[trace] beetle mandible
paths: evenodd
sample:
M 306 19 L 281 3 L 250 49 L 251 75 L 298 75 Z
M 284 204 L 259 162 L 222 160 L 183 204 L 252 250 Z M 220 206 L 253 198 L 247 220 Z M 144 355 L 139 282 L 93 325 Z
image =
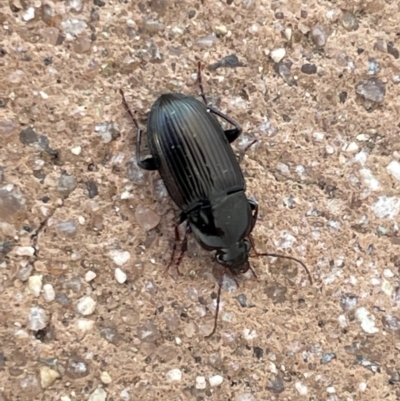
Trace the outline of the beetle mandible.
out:
M 243 130 L 237 122 L 208 104 L 204 92 L 201 80 L 201 65 L 199 61 L 198 66 L 198 80 L 204 104 L 193 97 L 177 93 L 162 94 L 151 107 L 147 125 L 147 138 L 151 157 L 143 159 L 141 155 L 141 144 L 142 132 L 124 97 L 124 92 L 120 90 L 125 106 L 137 128 L 136 155 L 138 165 L 145 170 L 158 170 L 170 196 L 181 211 L 180 219 L 175 226 L 175 242 L 169 267 L 173 261 L 179 235 L 178 226 L 187 220 L 187 226 L 178 262 L 178 266 L 187 247 L 187 238 L 189 233 L 193 233 L 198 243 L 207 251 L 216 251 L 216 260 L 234 275 L 245 273 L 251 268 L 248 259 L 253 243 L 251 233 L 257 221 L 258 207 L 256 202 L 245 197 L 246 184 L 237 158 L 230 144 L 238 138 Z M 272 256 L 281 257 L 297 261 L 306 269 L 311 283 L 311 276 L 305 265 L 294 257 L 268 253 L 259 253 L 255 251 L 255 256 Z M 231 129 L 223 130 L 216 117 L 217 115 L 233 126 Z M 217 302 L 215 322 L 218 316 L 219 302 Z M 219 282 L 218 300 L 220 296 L 221 286 Z M 213 331 L 209 336 L 215 332 L 216 322 Z

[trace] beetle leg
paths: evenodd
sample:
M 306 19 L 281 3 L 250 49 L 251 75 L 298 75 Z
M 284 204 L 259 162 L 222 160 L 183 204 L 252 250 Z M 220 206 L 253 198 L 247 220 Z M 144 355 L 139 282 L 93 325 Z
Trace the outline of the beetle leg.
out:
M 253 200 L 248 199 L 248 202 L 250 206 L 253 213 L 252 218 L 252 224 L 251 231 L 252 231 L 256 223 L 258 215 L 258 204 Z
M 242 127 L 234 120 L 217 109 L 211 106 L 207 106 L 208 109 L 214 114 L 218 116 L 226 121 L 230 124 L 234 126 L 236 128 L 226 130 L 224 131 L 225 135 L 229 142 L 230 143 L 234 142 L 240 135 L 242 132 Z
M 158 169 L 157 165 L 156 160 L 152 157 L 145 159 L 141 159 L 141 141 L 142 131 L 138 128 L 137 136 L 136 149 L 136 156 L 137 164 L 138 164 L 140 168 L 147 170 L 156 170 Z
M 141 137 L 142 131 L 140 130 L 138 122 L 130 108 L 125 97 L 124 93 L 122 89 L 119 90 L 121 96 L 124 107 L 130 116 L 133 122 L 137 129 L 136 155 L 137 163 L 140 168 L 147 170 L 158 170 L 156 162 L 154 158 L 150 158 L 142 160 L 140 155 L 141 143 Z
M 207 106 L 207 101 L 205 96 L 204 89 L 202 84 L 201 71 L 201 63 L 199 60 L 198 65 L 198 71 L 197 78 L 200 90 L 200 93 L 203 100 L 206 106 Z
M 184 237 L 182 243 L 181 247 L 181 251 L 176 264 L 176 268 L 179 275 L 183 275 L 182 274 L 179 269 L 179 267 L 183 258 L 184 254 L 187 250 L 188 236 L 191 232 L 191 229 L 188 223 L 187 225 Z

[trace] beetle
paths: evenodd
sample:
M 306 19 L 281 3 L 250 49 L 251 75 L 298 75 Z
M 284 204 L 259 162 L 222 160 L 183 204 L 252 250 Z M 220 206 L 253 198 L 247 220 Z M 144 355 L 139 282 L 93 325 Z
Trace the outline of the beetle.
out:
M 246 183 L 238 161 L 231 145 L 241 134 L 242 129 L 237 122 L 207 103 L 201 80 L 201 66 L 199 61 L 198 68 L 198 79 L 203 103 L 195 98 L 179 93 L 170 93 L 162 94 L 151 107 L 147 123 L 147 139 L 151 157 L 142 158 L 141 149 L 142 132 L 135 117 L 130 110 L 122 90 L 120 91 L 125 107 L 137 127 L 136 155 L 138 166 L 146 170 L 158 170 L 165 184 L 168 193 L 181 212 L 179 220 L 175 227 L 175 242 L 169 267 L 173 261 L 179 236 L 178 226 L 187 220 L 187 225 L 178 262 L 178 266 L 187 247 L 187 240 L 189 233 L 193 233 L 198 243 L 207 251 L 215 251 L 216 261 L 235 275 L 247 272 L 251 267 L 248 260 L 250 251 L 254 244 L 251 235 L 256 223 L 258 212 L 258 203 L 246 197 Z M 224 130 L 218 121 L 217 116 L 229 123 L 233 128 Z M 256 256 L 264 255 L 282 257 L 303 263 L 292 257 L 273 254 L 263 254 L 256 252 Z M 218 315 L 221 283 L 219 287 L 216 314 L 216 320 Z

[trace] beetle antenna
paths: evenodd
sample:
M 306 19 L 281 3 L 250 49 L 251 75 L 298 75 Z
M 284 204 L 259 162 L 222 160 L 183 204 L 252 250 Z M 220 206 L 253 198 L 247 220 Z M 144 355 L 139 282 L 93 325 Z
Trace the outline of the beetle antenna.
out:
M 197 79 L 199 85 L 200 91 L 201 96 L 206 106 L 208 105 L 205 95 L 203 86 L 202 82 L 201 69 L 201 63 L 199 60 L 198 64 L 198 68 Z
M 296 258 L 291 256 L 286 255 L 282 255 L 273 253 L 259 253 L 256 251 L 255 250 L 256 254 L 255 256 L 265 256 L 281 258 L 295 261 L 296 262 L 301 265 L 306 272 L 308 276 L 309 281 L 312 286 L 313 282 L 311 274 L 307 267 L 303 262 Z
M 122 89 L 119 89 L 119 91 L 122 97 L 122 100 L 124 107 L 130 116 L 136 127 L 139 131 L 139 127 L 138 122 L 136 118 L 130 108 L 125 97 L 124 93 Z

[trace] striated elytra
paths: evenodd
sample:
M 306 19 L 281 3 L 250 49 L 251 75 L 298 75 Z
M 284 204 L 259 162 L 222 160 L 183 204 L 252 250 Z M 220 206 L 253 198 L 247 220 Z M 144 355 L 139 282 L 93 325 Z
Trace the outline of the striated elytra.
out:
M 147 124 L 147 140 L 151 156 L 144 159 L 141 154 L 141 146 L 142 132 L 124 97 L 124 92 L 120 90 L 125 106 L 137 128 L 136 156 L 138 165 L 145 170 L 158 170 L 170 196 L 181 211 L 180 219 L 175 226 L 175 243 L 168 269 L 173 262 L 179 235 L 178 226 L 187 220 L 187 226 L 177 263 L 178 267 L 187 248 L 187 240 L 189 233 L 193 233 L 198 243 L 207 251 L 216 251 L 216 261 L 235 275 L 243 273 L 251 269 L 248 259 L 253 243 L 251 233 L 257 221 L 258 207 L 256 202 L 247 198 L 245 193 L 246 185 L 238 160 L 230 144 L 240 136 L 242 129 L 234 120 L 207 104 L 201 81 L 199 62 L 198 77 L 203 103 L 193 97 L 178 93 L 162 94 L 155 102 L 151 108 Z M 208 337 L 214 335 L 218 314 L 221 283 L 219 283 L 214 329 Z M 261 254 L 255 251 L 256 256 L 277 256 L 298 261 L 308 271 L 304 264 L 293 257 L 274 254 Z M 218 121 L 217 116 L 228 122 L 233 128 L 224 130 Z

